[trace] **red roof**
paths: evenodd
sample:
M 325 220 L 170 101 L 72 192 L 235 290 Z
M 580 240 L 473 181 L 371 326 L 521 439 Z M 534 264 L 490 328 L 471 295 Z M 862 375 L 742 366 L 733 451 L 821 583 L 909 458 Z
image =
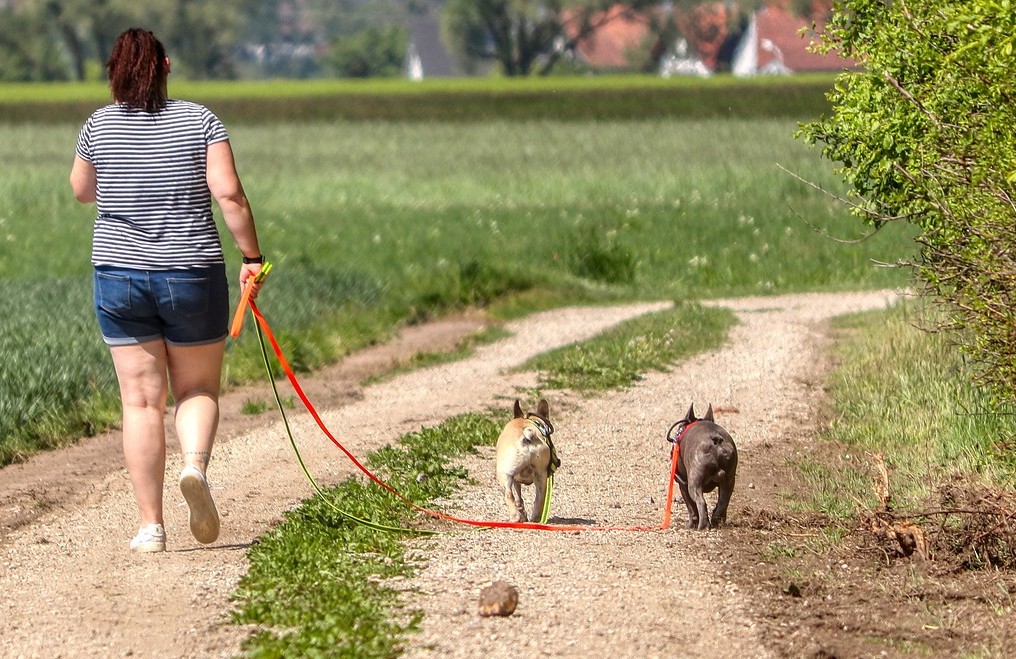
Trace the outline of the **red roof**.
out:
M 629 61 L 629 56 L 650 34 L 649 26 L 645 17 L 632 12 L 621 5 L 615 5 L 606 12 L 593 16 L 592 23 L 601 25 L 589 35 L 577 41 L 576 49 L 585 61 L 594 68 L 617 69 L 629 67 L 633 63 Z M 578 29 L 574 22 L 566 19 L 564 23 L 566 32 L 573 38 Z
M 813 23 L 797 16 L 785 9 L 777 6 L 767 6 L 756 13 L 758 40 L 758 68 L 762 69 L 782 56 L 782 63 L 793 72 L 822 71 L 837 71 L 854 66 L 855 62 L 840 57 L 834 53 L 820 54 L 810 52 L 810 45 L 820 43 L 820 36 L 826 27 L 823 21 Z M 802 28 L 809 28 L 802 36 L 801 32 Z

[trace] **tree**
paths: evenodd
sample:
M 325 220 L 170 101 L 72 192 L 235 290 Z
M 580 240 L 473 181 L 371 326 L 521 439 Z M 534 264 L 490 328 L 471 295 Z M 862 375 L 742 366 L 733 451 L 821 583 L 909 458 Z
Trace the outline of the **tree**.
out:
M 47 35 L 44 20 L 37 15 L 16 12 L 10 9 L 0 9 L 0 82 L 63 80 L 68 78 L 66 67 L 55 44 Z
M 561 57 L 578 43 L 611 20 L 640 13 L 652 19 L 659 3 L 642 0 L 620 3 L 603 0 L 465 0 L 447 0 L 442 18 L 443 34 L 464 70 L 475 73 L 480 63 L 496 62 L 506 76 L 525 76 L 535 72 L 544 75 L 550 72 Z M 612 8 L 621 7 L 623 11 L 608 11 Z
M 385 28 L 369 27 L 350 37 L 336 40 L 329 58 L 329 66 L 339 77 L 365 78 L 370 77 L 391 77 L 401 75 L 408 45 L 408 34 L 406 30 L 398 27 L 390 26 Z
M 23 52 L 40 38 L 49 41 L 49 47 L 31 46 L 31 50 L 40 51 L 55 47 L 62 51 L 62 74 L 48 73 L 48 79 L 85 79 L 104 67 L 118 34 L 129 27 L 144 27 L 155 32 L 166 46 L 174 62 L 174 72 L 190 78 L 232 77 L 235 73 L 233 49 L 250 7 L 278 0 L 171 0 L 152 4 L 138 3 L 133 0 L 22 0 L 11 15 L 12 19 L 38 24 L 38 28 L 16 37 Z
M 256 0 L 165 0 L 153 6 L 138 6 L 134 20 L 153 31 L 163 42 L 173 61 L 175 71 L 188 79 L 227 79 L 237 77 L 235 45 L 244 26 L 249 5 L 255 4 Z
M 853 208 L 860 219 L 877 229 L 889 222 L 908 222 L 918 229 L 919 258 L 911 265 L 927 296 L 939 302 L 964 348 L 979 367 L 979 377 L 1002 401 L 1016 402 L 1016 185 L 1016 90 L 1011 83 L 1016 41 L 1016 12 L 1010 0 L 840 0 L 835 7 L 826 45 L 863 63 L 863 70 L 840 75 L 830 96 L 835 108 L 830 116 L 802 127 L 800 135 L 809 142 L 821 144 L 823 155 L 836 163 L 858 202 Z

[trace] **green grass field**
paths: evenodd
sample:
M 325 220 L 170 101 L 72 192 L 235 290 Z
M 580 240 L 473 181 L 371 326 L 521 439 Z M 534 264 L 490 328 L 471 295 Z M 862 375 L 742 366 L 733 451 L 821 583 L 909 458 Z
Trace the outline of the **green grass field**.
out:
M 858 246 L 834 242 L 815 229 L 854 239 L 861 232 L 843 204 L 790 176 L 781 166 L 833 191 L 839 184 L 819 155 L 793 138 L 797 120 L 649 118 L 643 120 L 317 121 L 229 125 L 239 168 L 255 210 L 263 248 L 276 267 L 259 304 L 291 348 L 291 360 L 298 369 L 312 369 L 391 333 L 395 327 L 474 304 L 513 314 L 556 304 L 643 298 L 670 299 L 894 286 L 905 281 L 905 272 L 873 265 L 910 256 L 910 237 L 890 228 Z M 118 418 L 112 369 L 91 315 L 89 248 L 93 207 L 75 203 L 67 179 L 79 122 L 0 123 L 0 157 L 6 165 L 0 185 L 0 297 L 4 368 L 0 377 L 0 464 L 104 427 Z M 226 377 L 229 384 L 257 376 L 261 364 L 252 337 L 245 335 L 229 346 Z M 227 256 L 233 269 L 239 256 L 226 236 Z

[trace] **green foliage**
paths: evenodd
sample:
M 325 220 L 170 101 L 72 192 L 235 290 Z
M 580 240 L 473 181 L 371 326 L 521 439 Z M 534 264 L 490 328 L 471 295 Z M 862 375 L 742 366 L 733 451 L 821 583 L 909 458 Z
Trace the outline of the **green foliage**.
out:
M 297 3 L 268 0 L 164 0 L 158 3 L 140 3 L 133 0 L 25 0 L 0 3 L 0 80 L 96 80 L 104 77 L 102 70 L 117 35 L 126 28 L 140 26 L 152 30 L 165 45 L 173 63 L 173 78 L 197 80 L 215 79 L 319 76 L 323 68 L 319 45 L 337 38 L 358 40 L 365 29 L 387 38 L 388 30 L 405 28 L 412 14 L 427 10 L 427 1 L 383 0 L 305 0 Z M 385 52 L 385 58 L 395 57 L 397 51 Z
M 254 416 L 259 415 L 271 409 L 271 406 L 269 402 L 264 400 L 246 399 L 243 403 L 241 409 L 241 414 Z
M 9 39 L 0 39 L 0 54 L 6 45 L 32 62 L 33 76 L 18 79 L 33 80 L 91 79 L 106 62 L 118 34 L 129 27 L 141 26 L 153 30 L 166 46 L 174 64 L 173 75 L 198 79 L 234 77 L 235 71 L 232 50 L 245 19 L 246 9 L 252 0 L 174 0 L 153 4 L 140 3 L 129 0 L 28 0 L 13 3 L 13 9 L 3 10 L 6 15 L 0 23 L 0 34 L 10 25 Z M 27 22 L 32 29 L 14 33 Z M 40 71 L 39 63 L 50 62 Z M 59 54 L 59 59 L 51 58 L 54 53 Z
M 107 350 L 98 333 L 91 305 L 90 279 L 83 277 L 58 279 L 42 278 L 26 281 L 0 280 L 0 371 L 0 465 L 10 464 L 40 450 L 62 446 L 100 431 L 119 418 L 119 403 L 114 374 Z
M 1003 401 L 1016 402 L 1016 249 L 1014 187 L 1016 180 L 1016 101 L 1011 80 L 1016 44 L 1016 12 L 1010 0 L 886 2 L 879 0 L 845 0 L 838 4 L 829 42 L 864 63 L 864 71 L 842 74 L 830 96 L 835 108 L 831 117 L 804 126 L 801 133 L 807 140 L 823 144 L 823 155 L 841 165 L 839 171 L 861 202 L 854 210 L 866 223 L 876 226 L 902 220 L 918 227 L 921 258 L 914 266 L 928 293 L 944 302 L 950 310 L 949 322 L 965 340 L 964 348 L 980 366 L 978 375 Z
M 648 370 L 664 371 L 684 358 L 722 345 L 729 329 L 736 322 L 730 310 L 704 307 L 698 304 L 686 303 L 677 305 L 673 309 L 633 319 L 590 340 L 543 353 L 529 360 L 517 370 L 540 370 L 540 385 L 545 388 L 574 390 L 586 393 L 627 387 L 643 377 Z
M 18 81 L 65 80 L 68 76 L 57 45 L 50 40 L 45 30 L 45 22 L 38 13 L 18 12 L 10 8 L 0 8 L 0 82 L 6 83 Z
M 402 74 L 408 43 L 409 35 L 405 29 L 394 26 L 381 27 L 369 27 L 352 35 L 338 38 L 333 42 L 332 51 L 328 59 L 328 65 L 337 76 L 347 78 L 390 77 L 398 76 Z
M 636 258 L 634 250 L 618 244 L 618 230 L 605 230 L 601 227 L 588 226 L 583 227 L 568 255 L 569 270 L 577 276 L 609 284 L 630 284 L 635 280 Z

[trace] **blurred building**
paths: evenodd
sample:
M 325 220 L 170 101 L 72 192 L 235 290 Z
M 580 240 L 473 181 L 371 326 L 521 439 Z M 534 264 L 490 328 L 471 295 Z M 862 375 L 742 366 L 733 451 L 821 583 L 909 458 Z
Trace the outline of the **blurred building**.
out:
M 595 71 L 633 70 L 639 68 L 649 54 L 658 58 L 660 74 L 705 76 L 721 70 L 730 70 L 741 76 L 821 71 L 838 71 L 856 66 L 855 62 L 841 58 L 834 53 L 822 54 L 810 52 L 825 27 L 824 19 L 802 17 L 790 11 L 787 0 L 773 0 L 769 4 L 751 14 L 746 26 L 737 27 L 737 16 L 732 5 L 725 2 L 705 2 L 671 16 L 680 36 L 671 44 L 660 44 L 647 17 L 633 14 L 619 5 L 593 18 L 592 23 L 600 26 L 589 36 L 578 38 L 576 26 L 565 23 L 566 33 L 575 42 L 573 57 Z M 661 23 L 669 17 L 663 13 L 656 15 L 657 23 Z M 660 6 L 660 12 L 671 12 L 671 7 L 665 3 Z
M 405 67 L 405 75 L 414 80 L 437 77 L 458 77 L 465 74 L 447 49 L 441 37 L 439 17 L 429 13 L 411 18 L 409 25 L 409 39 Z
M 834 52 L 826 54 L 811 52 L 811 47 L 820 42 L 825 26 L 823 21 L 813 21 L 798 17 L 781 5 L 769 5 L 753 13 L 748 26 L 738 45 L 731 63 L 731 71 L 738 76 L 747 76 L 842 70 L 856 67 L 857 63 L 841 57 Z

